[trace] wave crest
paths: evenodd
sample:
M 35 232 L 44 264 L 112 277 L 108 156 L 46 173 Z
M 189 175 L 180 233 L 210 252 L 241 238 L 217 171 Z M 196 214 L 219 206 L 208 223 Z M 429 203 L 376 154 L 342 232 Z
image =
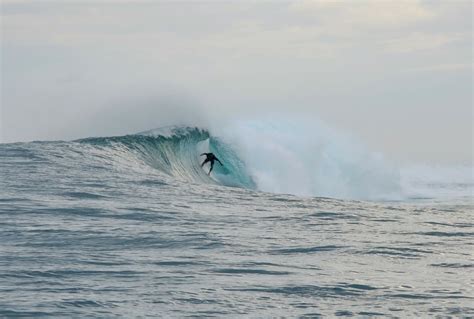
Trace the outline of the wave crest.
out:
M 117 148 L 123 148 L 137 156 L 150 166 L 166 174 L 182 180 L 203 183 L 216 183 L 221 185 L 253 189 L 257 187 L 246 171 L 245 165 L 232 148 L 219 138 L 211 136 L 208 130 L 189 127 L 167 127 L 144 132 L 138 134 L 114 137 L 89 138 L 80 140 L 80 142 Z M 201 163 L 204 158 L 199 156 L 204 152 L 213 152 L 224 163 L 224 167 L 216 163 L 211 178 L 206 174 L 208 167 L 201 168 Z

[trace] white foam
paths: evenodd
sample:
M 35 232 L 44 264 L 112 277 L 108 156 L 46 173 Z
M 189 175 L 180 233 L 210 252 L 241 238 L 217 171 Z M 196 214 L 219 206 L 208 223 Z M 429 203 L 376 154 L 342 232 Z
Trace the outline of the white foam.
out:
M 239 155 L 244 161 L 249 172 L 260 190 L 278 193 L 287 193 L 304 196 L 322 196 L 342 198 L 365 199 L 392 199 L 401 197 L 400 177 L 397 170 L 389 166 L 380 155 L 374 154 L 367 151 L 358 143 L 327 128 L 318 121 L 314 120 L 277 119 L 279 120 L 249 121 L 240 121 L 218 128 L 213 128 L 211 132 L 235 147 Z

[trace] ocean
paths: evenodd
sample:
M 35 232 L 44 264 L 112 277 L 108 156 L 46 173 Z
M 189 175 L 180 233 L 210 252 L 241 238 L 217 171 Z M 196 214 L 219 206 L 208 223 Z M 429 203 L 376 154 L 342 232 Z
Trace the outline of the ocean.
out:
M 89 138 L 71 141 L 41 141 L 0 145 L 0 317 L 122 318 L 185 318 L 189 317 L 224 318 L 416 317 L 465 318 L 474 316 L 473 203 L 474 180 L 472 167 L 442 168 L 418 167 L 400 168 L 342 137 L 336 137 L 323 130 L 309 132 L 302 126 L 253 123 L 235 127 L 231 125 L 216 130 L 179 126 L 163 128 L 132 135 Z M 202 152 L 214 152 L 224 165 L 215 164 L 213 173 L 207 176 L 208 166 L 201 168 Z

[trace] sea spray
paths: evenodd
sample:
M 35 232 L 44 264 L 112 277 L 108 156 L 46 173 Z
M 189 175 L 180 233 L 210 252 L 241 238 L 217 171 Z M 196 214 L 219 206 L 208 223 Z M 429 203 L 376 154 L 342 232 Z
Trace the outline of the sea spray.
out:
M 235 148 L 243 160 L 250 175 L 255 182 L 259 190 L 277 193 L 286 193 L 304 196 L 320 196 L 357 199 L 397 199 L 401 197 L 400 179 L 398 170 L 386 162 L 382 155 L 367 151 L 363 145 L 352 138 L 336 132 L 315 120 L 308 121 L 300 119 L 280 119 L 261 121 L 237 121 L 229 125 L 210 129 L 211 133 L 220 137 Z

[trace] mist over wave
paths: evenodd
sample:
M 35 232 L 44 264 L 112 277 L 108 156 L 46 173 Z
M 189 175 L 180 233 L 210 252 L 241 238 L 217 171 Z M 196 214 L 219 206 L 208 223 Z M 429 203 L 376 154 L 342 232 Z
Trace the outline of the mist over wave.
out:
M 371 153 L 364 149 L 359 143 L 324 126 L 321 122 L 313 120 L 309 121 L 301 120 L 296 121 L 291 119 L 274 121 L 249 121 L 235 122 L 224 127 L 214 128 L 211 131 L 237 150 L 259 190 L 277 193 L 286 193 L 304 196 L 319 196 L 358 199 L 374 199 L 401 198 L 400 179 L 397 170 L 386 163 L 380 154 Z

